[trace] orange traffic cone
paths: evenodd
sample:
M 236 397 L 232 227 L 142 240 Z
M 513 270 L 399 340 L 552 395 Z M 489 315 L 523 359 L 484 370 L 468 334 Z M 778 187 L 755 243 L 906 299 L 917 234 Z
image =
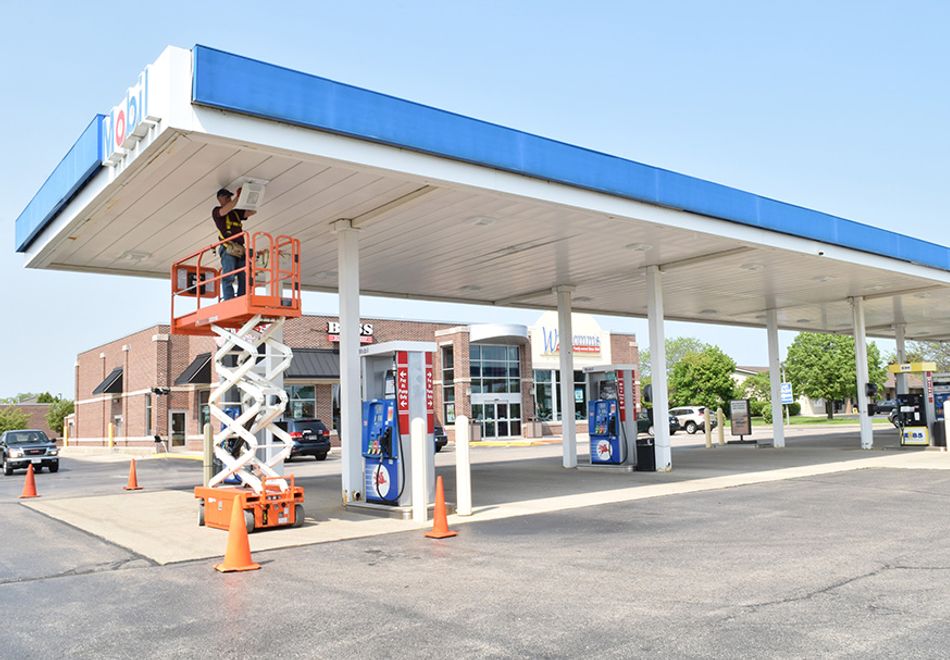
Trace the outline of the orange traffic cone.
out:
M 246 571 L 259 569 L 260 565 L 252 561 L 247 530 L 244 519 L 244 496 L 232 499 L 232 508 L 226 552 L 223 562 L 213 567 L 220 572 Z
M 143 489 L 137 484 L 136 463 L 134 457 L 131 461 L 128 482 L 124 489 L 128 491 L 137 490 Z
M 425 537 L 440 539 L 456 536 L 457 532 L 453 531 L 448 528 L 447 518 L 442 476 L 438 476 L 436 484 L 436 497 L 434 513 L 434 522 L 432 531 L 426 533 Z
M 30 464 L 27 471 L 23 489 L 20 499 L 27 498 L 40 497 L 37 493 L 36 488 L 33 465 Z

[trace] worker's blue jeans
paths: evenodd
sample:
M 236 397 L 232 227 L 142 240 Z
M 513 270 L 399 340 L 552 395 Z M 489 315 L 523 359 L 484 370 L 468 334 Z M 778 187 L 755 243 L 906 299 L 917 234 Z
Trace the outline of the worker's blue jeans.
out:
M 228 300 L 235 297 L 234 284 L 234 280 L 237 279 L 237 290 L 236 295 L 239 297 L 245 295 L 245 272 L 242 270 L 235 274 L 227 275 L 234 271 L 245 267 L 246 263 L 246 259 L 242 257 L 236 257 L 228 254 L 223 245 L 219 247 L 219 255 L 221 260 L 222 270 L 222 300 Z

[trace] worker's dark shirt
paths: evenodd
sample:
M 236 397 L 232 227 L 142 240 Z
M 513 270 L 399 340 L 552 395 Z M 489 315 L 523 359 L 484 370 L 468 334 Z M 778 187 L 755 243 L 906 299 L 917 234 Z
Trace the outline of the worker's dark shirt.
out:
M 220 206 L 213 208 L 212 216 L 218 231 L 220 241 L 236 234 L 243 232 L 242 223 L 246 218 L 246 214 L 245 210 L 233 210 L 225 216 L 220 215 Z M 242 236 L 234 241 L 240 244 L 244 244 L 244 240 Z

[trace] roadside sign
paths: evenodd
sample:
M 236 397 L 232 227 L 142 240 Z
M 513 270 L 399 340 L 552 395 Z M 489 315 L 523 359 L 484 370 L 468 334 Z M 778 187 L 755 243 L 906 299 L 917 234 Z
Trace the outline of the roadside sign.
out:
M 781 385 L 781 401 L 782 405 L 794 403 L 794 400 L 792 388 L 792 384 L 789 382 L 782 382 Z

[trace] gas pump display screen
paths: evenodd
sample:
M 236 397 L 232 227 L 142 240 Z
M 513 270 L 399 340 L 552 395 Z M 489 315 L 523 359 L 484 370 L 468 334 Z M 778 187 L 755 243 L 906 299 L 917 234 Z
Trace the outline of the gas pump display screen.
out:
M 385 388 L 384 395 L 386 398 L 395 397 L 395 370 L 388 370 L 385 375 Z

